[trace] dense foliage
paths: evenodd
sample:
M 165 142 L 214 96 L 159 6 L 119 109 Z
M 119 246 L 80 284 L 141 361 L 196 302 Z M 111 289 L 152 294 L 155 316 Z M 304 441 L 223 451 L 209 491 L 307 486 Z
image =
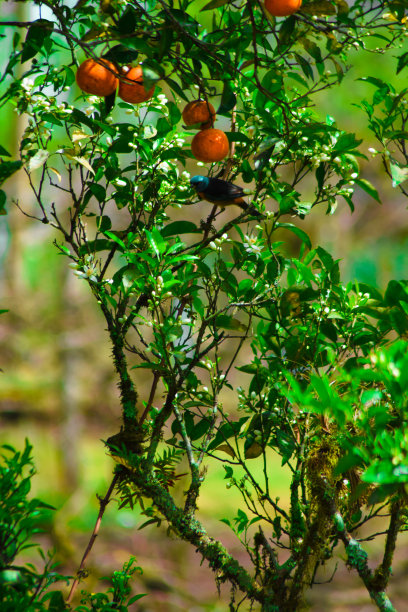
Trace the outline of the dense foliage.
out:
M 122 507 L 141 503 L 149 523 L 165 521 L 178 537 L 190 542 L 215 572 L 217 582 L 232 585 L 231 610 L 245 597 L 261 610 L 299 611 L 320 566 L 333 556 L 337 543 L 344 543 L 347 565 L 356 570 L 379 610 L 393 610 L 386 593 L 397 536 L 406 526 L 407 442 L 407 380 L 408 282 L 392 280 L 384 291 L 364 284 L 341 283 L 339 264 L 326 249 L 312 244 L 301 222 L 319 206 L 332 215 L 340 201 L 352 208 L 356 185 L 379 202 L 378 192 L 360 172 L 361 138 L 342 129 L 331 116 L 321 118 L 313 96 L 340 83 L 358 47 L 374 54 L 399 47 L 406 34 L 405 2 L 305 1 L 300 11 L 286 18 L 274 18 L 256 1 L 213 0 L 204 6 L 195 1 L 79 0 L 75 5 L 59 0 L 25 2 L 26 19 L 1 24 L 11 52 L 1 78 L 1 105 L 13 105 L 19 115 L 28 117 L 16 161 L 1 147 L 0 180 L 17 172 L 31 184 L 36 209 L 14 201 L 23 211 L 59 231 L 56 247 L 95 297 L 106 322 L 121 393 L 123 426 L 105 442 L 118 463 L 112 488 L 119 492 Z M 231 147 L 227 159 L 194 171 L 246 185 L 250 206 L 222 208 L 200 204 L 189 182 L 193 158 L 189 143 L 195 131 L 182 125 L 182 111 L 187 102 L 199 98 L 212 102 L 217 113 L 216 127 L 225 130 Z M 385 171 L 406 195 L 406 89 L 398 91 L 373 75 L 359 75 L 375 87 L 373 100 L 359 103 L 379 144 L 374 154 L 383 156 Z M 232 527 L 249 556 L 250 567 L 244 568 L 201 525 L 197 510 L 208 457 L 223 463 L 227 487 L 237 487 L 243 500 Z M 101 98 L 81 93 L 74 82 L 77 66 L 87 58 L 106 58 L 117 67 L 142 62 L 144 88 L 156 87 L 152 98 L 137 106 L 112 96 Z M 383 561 L 372 571 L 358 536 L 359 528 L 380 514 L 388 516 Z M 290 507 L 285 509 L 275 495 L 269 459 L 274 451 L 291 470 Z M 152 380 L 149 395 L 141 398 L 132 375 L 139 368 Z M 171 493 L 176 479 L 183 479 L 186 495 L 182 504 Z M 229 415 L 224 406 L 227 392 L 237 408 Z M 399 54 L 396 71 L 406 68 L 408 53 Z M 234 368 L 243 374 L 240 388 L 232 384 Z M 2 190 L 0 204 L 4 215 L 11 204 Z M 262 479 L 254 476 L 253 465 L 262 463 Z M 27 597 L 37 587 L 27 583 Z M 126 588 L 131 566 L 124 569 Z

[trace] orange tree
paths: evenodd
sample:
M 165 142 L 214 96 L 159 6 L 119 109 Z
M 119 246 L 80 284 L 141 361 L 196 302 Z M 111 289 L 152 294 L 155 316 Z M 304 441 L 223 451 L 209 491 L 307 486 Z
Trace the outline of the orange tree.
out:
M 301 226 L 302 219 L 322 207 L 333 214 L 339 201 L 353 209 L 353 193 L 356 185 L 379 201 L 377 191 L 359 172 L 360 136 L 344 131 L 332 117 L 321 118 L 313 97 L 324 88 L 335 91 L 353 59 L 352 50 L 369 47 L 373 55 L 399 47 L 405 34 L 404 0 L 347 3 L 343 0 L 306 2 L 288 17 L 276 18 L 257 1 L 211 0 L 206 6 L 189 0 L 97 1 L 27 1 L 27 21 L 1 20 L 2 34 L 11 51 L 1 74 L 1 105 L 13 105 L 18 114 L 28 117 L 20 145 L 20 158 L 15 160 L 1 147 L 0 180 L 16 173 L 31 186 L 36 206 L 35 218 L 60 232 L 56 245 L 82 283 L 87 283 L 104 317 L 120 389 L 122 426 L 105 441 L 117 464 L 100 516 L 114 491 L 124 508 L 141 502 L 150 522 L 165 521 L 176 536 L 190 543 L 214 571 L 217 582 L 232 585 L 232 610 L 243 597 L 261 610 L 298 611 L 321 566 L 333 556 L 336 545 L 344 546 L 344 562 L 357 573 L 379 610 L 394 610 L 386 594 L 397 536 L 406 526 L 407 443 L 407 363 L 408 293 L 406 281 L 391 281 L 385 291 L 366 285 L 341 283 L 338 263 L 324 248 L 313 244 Z M 195 163 L 189 143 L 199 126 L 183 127 L 182 112 L 187 103 L 199 98 L 216 109 L 215 128 L 226 132 L 230 147 L 226 157 L 199 169 L 204 177 L 220 178 L 248 188 L 248 207 L 211 207 L 203 218 L 187 172 Z M 379 142 L 385 170 L 406 195 L 406 89 L 398 91 L 375 76 L 361 75 L 376 88 L 373 100 L 360 103 Z M 243 501 L 231 526 L 251 560 L 245 567 L 202 527 L 197 507 L 209 457 L 223 464 L 227 487 L 238 488 Z M 96 70 L 121 88 L 140 87 L 143 103 L 134 106 L 111 94 L 103 99 L 82 94 L 75 83 L 76 69 L 86 59 L 100 60 Z M 384 555 L 377 567 L 370 567 L 358 530 L 380 514 L 386 516 Z M 290 469 L 290 507 L 283 507 L 275 493 L 269 458 L 273 450 Z M 150 393 L 142 398 L 135 383 L 135 368 L 151 379 Z M 2 574 L 6 597 L 15 602 L 22 593 Z M 53 609 L 69 607 L 75 602 L 76 580 L 66 603 L 53 596 Z M 171 492 L 176 479 L 182 479 L 185 494 L 182 504 Z M 1 213 L 19 203 L 0 190 Z M 135 86 L 125 75 L 138 64 L 143 65 Z M 401 52 L 394 68 L 404 71 L 408 55 Z M 289 254 L 284 236 L 295 238 L 297 252 Z M 242 373 L 242 387 L 231 384 L 235 367 Z M 101 598 L 91 609 L 118 609 Z M 254 476 L 254 462 L 263 463 L 262 479 Z M 226 392 L 235 409 L 228 414 L 223 405 Z M 2 557 L 4 573 L 14 557 Z M 34 587 L 31 600 L 44 607 Z

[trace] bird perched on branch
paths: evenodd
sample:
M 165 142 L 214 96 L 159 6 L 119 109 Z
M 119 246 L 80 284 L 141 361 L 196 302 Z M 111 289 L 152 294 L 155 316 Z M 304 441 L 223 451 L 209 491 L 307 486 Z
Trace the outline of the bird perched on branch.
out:
M 245 195 L 243 188 L 227 181 L 217 178 L 195 175 L 190 180 L 190 185 L 195 188 L 199 197 L 218 206 L 224 207 L 231 205 L 236 205 L 249 212 L 254 216 L 259 217 L 263 216 L 245 201 L 243 196 Z

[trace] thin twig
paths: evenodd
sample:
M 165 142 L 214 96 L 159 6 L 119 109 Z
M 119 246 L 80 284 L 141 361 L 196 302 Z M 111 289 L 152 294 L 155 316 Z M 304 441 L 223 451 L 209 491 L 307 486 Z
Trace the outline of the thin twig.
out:
M 104 513 L 117 482 L 120 475 L 116 474 L 113 479 L 104 498 L 99 498 L 100 507 L 97 519 L 91 536 L 83 556 L 75 579 L 73 583 L 68 597 L 66 601 L 68 605 L 72 600 L 81 579 L 87 559 L 97 538 Z

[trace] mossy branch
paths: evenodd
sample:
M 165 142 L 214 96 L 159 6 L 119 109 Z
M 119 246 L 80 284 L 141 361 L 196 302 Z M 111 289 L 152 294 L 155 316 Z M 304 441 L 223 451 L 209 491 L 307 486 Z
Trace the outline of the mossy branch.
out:
M 335 498 L 330 486 L 327 484 L 326 495 L 326 508 L 333 522 L 338 535 L 345 547 L 348 565 L 357 571 L 373 601 L 381 612 L 396 612 L 382 585 L 378 585 L 376 577 L 368 565 L 368 556 L 366 552 L 358 541 L 354 539 L 346 529 L 344 521 L 336 506 Z
M 373 582 L 378 590 L 383 590 L 387 587 L 391 572 L 391 567 L 396 545 L 397 538 L 402 522 L 401 516 L 402 510 L 402 504 L 401 500 L 396 500 L 391 505 L 391 517 L 386 540 L 384 554 L 382 562 L 375 572 Z
M 218 581 L 229 582 L 247 595 L 249 599 L 263 603 L 265 599 L 265 594 L 262 588 L 238 562 L 235 558 L 230 555 L 222 544 L 208 535 L 202 524 L 195 518 L 186 514 L 183 508 L 178 507 L 169 493 L 159 482 L 152 472 L 146 460 L 140 460 L 138 467 L 132 471 L 126 470 L 125 478 L 134 484 L 144 495 L 152 500 L 154 505 L 163 515 L 182 540 L 191 543 L 209 564 L 212 570 L 216 571 Z

